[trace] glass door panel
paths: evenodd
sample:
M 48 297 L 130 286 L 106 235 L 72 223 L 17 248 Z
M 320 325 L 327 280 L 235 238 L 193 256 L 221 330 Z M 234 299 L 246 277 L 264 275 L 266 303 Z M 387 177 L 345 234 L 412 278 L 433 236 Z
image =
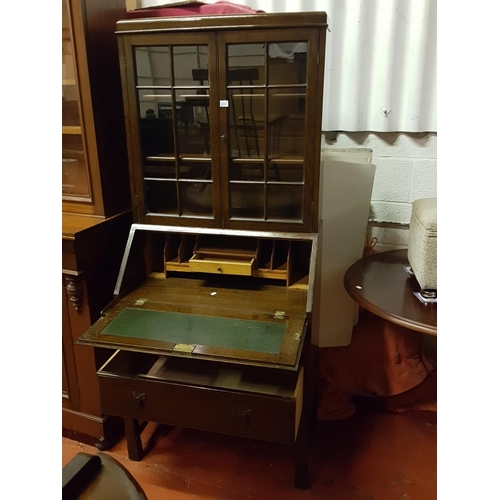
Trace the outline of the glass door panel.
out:
M 146 204 L 149 212 L 154 213 L 168 215 L 179 215 L 179 208 L 176 183 L 171 181 L 165 180 L 160 178 L 156 179 L 144 179 L 144 185 Z
M 210 107 L 209 109 L 210 98 L 208 89 L 184 89 L 175 91 L 175 99 L 177 114 L 177 131 L 178 137 L 179 153 L 182 158 L 197 157 L 202 157 L 209 160 L 211 154 L 210 135 Z
M 303 189 L 303 185 L 277 184 L 273 184 L 269 183 L 267 186 L 267 214 L 269 219 L 278 220 L 295 220 L 300 221 L 302 218 L 302 209 Z
M 230 181 L 234 180 L 247 181 L 257 181 L 264 182 L 264 162 L 256 160 L 256 161 L 243 160 L 239 161 L 235 159 L 230 163 L 229 173 L 229 177 Z
M 305 102 L 306 98 L 305 89 L 287 88 L 269 90 L 268 140 L 270 146 L 269 151 L 272 158 L 303 158 L 304 154 L 305 134 Z
M 135 47 L 136 77 L 136 91 L 140 124 L 141 152 L 145 193 L 146 213 L 176 216 L 190 216 L 213 217 L 212 163 L 210 137 L 210 99 L 208 75 L 208 45 L 165 45 L 163 46 Z
M 292 42 L 227 44 L 226 49 L 227 66 L 225 91 L 228 98 L 227 118 L 229 138 L 228 155 L 230 162 L 228 170 L 230 219 L 247 219 L 283 222 L 303 223 L 305 187 L 304 157 L 305 153 L 307 77 L 306 69 L 308 44 L 304 42 Z
M 231 158 L 264 158 L 265 146 L 264 142 L 265 106 L 265 94 L 260 91 L 256 91 L 252 88 L 241 89 L 229 91 L 229 106 L 230 134 Z
M 304 184 L 304 171 L 303 162 L 299 160 L 295 162 L 291 161 L 273 160 L 268 162 L 267 169 L 267 178 L 268 182 L 282 182 Z
M 179 182 L 181 201 L 183 209 L 182 214 L 192 216 L 211 216 L 213 213 L 212 203 L 213 193 L 213 184 L 206 182 Z
M 80 113 L 79 94 L 73 42 L 70 19 L 68 1 L 64 0 L 62 4 L 62 195 L 68 197 L 90 197 L 90 189 L 89 176 L 83 136 L 83 128 Z
M 268 59 L 269 85 L 288 85 L 292 84 L 305 85 L 306 81 L 307 53 L 307 42 L 283 42 L 279 43 L 273 43 L 269 44 Z
M 172 83 L 170 60 L 170 47 L 166 46 L 145 46 L 143 47 L 135 47 L 136 79 L 136 85 L 141 86 L 163 86 L 170 87 Z
M 244 183 L 232 182 L 230 185 L 230 217 L 255 219 L 264 220 L 264 215 L 265 185 L 262 183 Z
M 140 124 L 139 128 L 142 150 L 143 167 L 145 176 L 149 176 L 154 171 L 161 167 L 166 177 L 175 177 L 175 157 L 174 142 L 172 124 L 172 95 L 170 91 L 155 89 L 144 89 L 138 91 L 139 116 Z
M 82 137 L 80 133 L 74 134 L 69 134 L 63 133 L 62 140 L 62 186 L 63 194 L 84 197 L 89 195 L 89 184 L 87 168 Z

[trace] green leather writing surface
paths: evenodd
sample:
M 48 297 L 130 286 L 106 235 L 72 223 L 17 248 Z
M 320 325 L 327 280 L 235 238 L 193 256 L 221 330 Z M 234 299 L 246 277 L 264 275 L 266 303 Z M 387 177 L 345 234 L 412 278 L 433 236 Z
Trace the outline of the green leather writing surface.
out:
M 109 335 L 187 344 L 253 351 L 276 354 L 280 352 L 286 328 L 286 322 L 276 322 L 217 317 L 142 309 L 125 308 L 102 330 L 102 335 Z

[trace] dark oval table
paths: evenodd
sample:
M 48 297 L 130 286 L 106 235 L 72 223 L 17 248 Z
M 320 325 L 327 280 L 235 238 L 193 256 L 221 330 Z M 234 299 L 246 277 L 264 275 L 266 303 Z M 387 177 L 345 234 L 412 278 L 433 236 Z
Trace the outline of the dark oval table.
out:
M 409 266 L 406 249 L 376 253 L 366 257 L 353 264 L 344 274 L 344 286 L 348 294 L 363 308 L 387 321 L 394 323 L 408 329 L 421 333 L 421 348 L 435 368 L 429 374 L 421 383 L 404 392 L 386 397 L 357 397 L 357 403 L 371 409 L 386 411 L 399 411 L 434 404 L 437 399 L 437 303 L 423 304 L 413 293 L 421 290 L 415 277 L 406 271 L 404 267 Z
M 348 294 L 361 306 L 372 313 L 386 320 L 415 331 L 429 335 L 437 336 L 437 303 L 423 304 L 413 293 L 421 291 L 417 280 L 405 270 L 405 266 L 409 266 L 406 249 L 376 253 L 360 260 L 349 267 L 344 276 L 344 286 Z

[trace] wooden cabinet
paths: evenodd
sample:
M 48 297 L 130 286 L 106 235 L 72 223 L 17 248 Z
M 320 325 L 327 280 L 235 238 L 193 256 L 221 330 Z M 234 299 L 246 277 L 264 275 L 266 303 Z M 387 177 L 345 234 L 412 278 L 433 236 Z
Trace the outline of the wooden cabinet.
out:
M 152 421 L 284 443 L 295 447 L 296 486 L 307 486 L 307 435 L 314 413 L 315 351 L 310 341 L 318 243 L 318 207 L 321 110 L 326 13 L 300 13 L 123 20 L 117 23 L 134 218 L 113 296 L 100 318 L 79 337 L 77 346 L 114 351 L 97 371 L 102 409 L 108 414 L 123 418 L 130 459 L 140 460 L 143 454 L 140 433 L 143 422 Z
M 79 337 L 98 319 L 103 308 L 108 304 L 112 297 L 127 236 L 131 222 L 131 212 L 108 218 L 103 221 L 77 215 L 63 216 L 62 254 L 62 316 L 63 382 L 62 414 L 63 434 L 92 443 L 99 443 L 104 448 L 120 430 L 120 422 L 103 415 L 101 410 L 96 370 L 110 354 L 102 350 L 75 345 Z
M 121 21 L 117 24 L 129 150 L 129 160 L 135 220 L 141 223 L 252 230 L 313 232 L 318 230 L 318 201 L 321 116 L 326 15 L 321 13 L 259 15 L 142 19 Z
M 125 1 L 75 0 L 62 0 L 62 344 L 63 434 L 104 444 L 115 429 L 111 420 L 101 414 L 95 364 L 100 364 L 104 352 L 75 345 L 76 340 L 99 317 L 101 309 L 111 300 L 128 232 L 132 221 L 122 100 L 121 95 L 117 45 L 114 33 L 116 20 L 125 17 Z

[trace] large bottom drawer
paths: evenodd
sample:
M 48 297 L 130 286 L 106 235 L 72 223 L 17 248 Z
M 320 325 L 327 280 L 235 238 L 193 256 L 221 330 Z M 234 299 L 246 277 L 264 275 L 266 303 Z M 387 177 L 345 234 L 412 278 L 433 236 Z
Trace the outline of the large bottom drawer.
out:
M 303 369 L 292 371 L 163 356 L 118 350 L 113 355 L 98 372 L 102 411 L 107 414 L 192 428 L 289 444 L 295 443 L 302 410 L 303 384 Z

